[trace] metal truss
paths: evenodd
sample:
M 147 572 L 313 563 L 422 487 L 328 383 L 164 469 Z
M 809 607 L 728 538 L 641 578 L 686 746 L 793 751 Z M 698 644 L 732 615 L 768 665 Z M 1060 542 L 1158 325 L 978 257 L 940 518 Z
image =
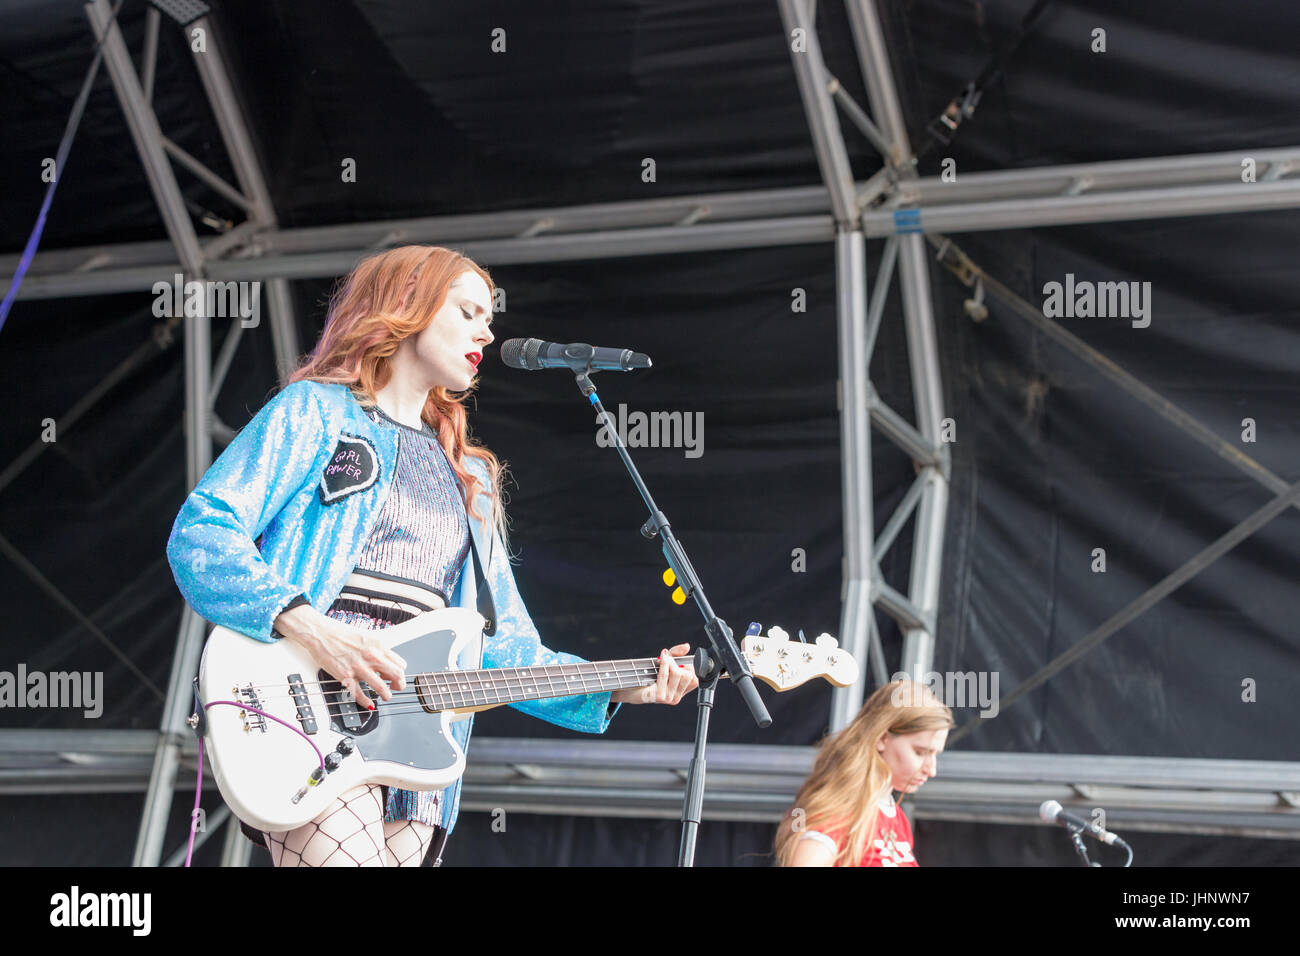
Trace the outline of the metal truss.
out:
M 151 104 L 161 15 L 155 6 L 147 14 L 143 81 L 137 77 L 128 50 L 106 0 L 93 0 L 85 9 L 97 39 L 102 43 L 107 69 L 179 263 L 181 273 L 192 280 L 208 277 L 207 256 L 200 244 L 169 158 L 247 212 L 246 228 L 276 228 L 274 212 L 245 121 L 239 112 L 216 31 L 205 15 L 181 24 L 205 36 L 204 48 L 194 51 L 194 62 L 241 188 L 230 186 L 162 134 Z M 190 680 L 197 667 L 205 631 L 204 622 L 187 606 L 183 611 L 144 808 L 133 859 L 134 865 L 158 865 L 186 728 L 184 720 L 192 706 Z M 192 488 L 210 465 L 212 405 L 239 340 L 243 326 L 232 324 L 223 347 L 214 383 L 211 367 L 210 316 L 187 316 L 185 336 L 187 480 Z M 285 279 L 268 282 L 273 339 L 279 368 L 284 375 L 298 354 L 295 325 Z M 232 843 L 234 854 L 243 849 Z
M 443 243 L 494 264 L 602 259 L 667 253 L 832 243 L 837 230 L 826 186 L 813 186 L 453 216 L 427 217 L 288 229 L 241 225 L 220 236 L 199 241 L 207 277 L 218 281 L 329 278 L 346 273 L 363 256 L 402 243 Z M 935 177 L 907 180 L 874 177 L 854 183 L 864 235 L 871 240 L 917 233 L 956 233 L 1300 208 L 1300 146 L 981 173 L 960 173 L 954 184 Z M 153 283 L 182 269 L 173 244 L 157 240 L 39 251 L 17 295 L 20 300 L 149 291 Z M 1254 158 L 1261 173 L 1257 183 L 1241 183 L 1241 159 Z M 12 275 L 19 256 L 0 256 L 0 274 Z M 979 201 L 977 189 L 997 198 Z
M 938 439 L 943 410 L 925 242 L 946 233 L 1202 215 L 1300 207 L 1300 147 L 961 174 L 955 182 L 917 177 L 876 8 L 869 0 L 846 0 L 871 114 L 854 102 L 821 60 L 810 3 L 778 0 L 786 30 L 805 29 L 806 53 L 791 52 L 824 184 L 814 187 L 704 195 L 649 201 L 281 229 L 231 86 L 218 35 L 206 17 L 186 25 L 205 29 L 208 49 L 194 59 L 239 183 L 231 186 L 161 134 L 151 103 L 160 15 L 149 10 L 140 79 L 104 0 L 93 0 L 86 8 L 170 239 L 39 252 L 18 297 L 40 299 L 149 290 L 176 272 L 215 281 L 265 281 L 277 366 L 283 378 L 299 352 L 288 288 L 291 278 L 336 278 L 372 251 L 415 241 L 452 245 L 491 265 L 832 242 L 835 251 L 842 414 L 845 583 L 841 638 L 883 683 L 887 674 L 873 607 L 893 616 L 905 635 L 901 669 L 921 674 L 932 660 L 949 471 L 947 448 Z M 1104 801 L 1115 824 L 1144 828 L 1296 838 L 1300 764 L 953 752 L 914 809 L 918 817 L 1033 822 L 1042 799 Z M 163 860 L 163 833 L 179 771 L 193 768 L 193 740 L 183 724 L 205 625 L 185 607 L 160 731 L 0 732 L 0 793 L 146 791 L 135 863 L 149 866 Z M 677 816 L 687 745 L 476 739 L 465 792 L 465 807 L 644 816 Z M 812 749 L 714 745 L 705 815 L 713 819 L 777 819 L 810 766 Z M 214 369 L 208 318 L 185 318 L 187 478 L 194 485 L 211 460 L 211 440 L 233 433 L 211 411 L 242 329 L 232 324 Z M 900 287 L 912 375 L 916 425 L 886 405 L 870 383 L 869 366 L 894 274 Z M 1203 443 L 1218 441 L 1196 422 L 1030 308 L 1032 315 L 949 243 L 939 259 L 965 281 L 972 275 L 1019 316 L 1054 327 L 1053 336 Z M 873 542 L 870 427 L 874 426 L 915 462 L 917 478 Z M 215 237 L 199 239 L 176 180 L 177 166 L 246 212 L 248 220 Z M 881 155 L 883 166 L 865 181 L 854 181 L 837 118 L 841 112 Z M 914 537 L 912 569 L 906 594 L 882 581 L 878 563 L 911 520 Z M 168 345 L 172 322 L 69 411 L 79 415 L 132 366 Z M 1215 448 L 1282 499 L 1293 490 L 1284 479 Z M 95 633 L 93 623 L 0 538 L 0 547 Z M 833 695 L 831 727 L 843 726 L 861 704 L 862 689 Z M 246 863 L 249 844 L 227 826 L 222 862 Z M 875 285 L 868 296 L 865 242 L 885 239 Z M 47 447 L 31 449 L 0 474 L 0 489 Z M 1076 656 L 1119 629 L 1110 621 L 1072 651 Z M 1255 161 L 1258 182 L 1242 183 L 1242 162 Z M 18 257 L 0 255 L 0 274 L 13 274 Z
M 915 166 L 876 9 L 871 3 L 848 2 L 853 39 L 875 123 L 825 67 L 817 37 L 812 5 L 802 0 L 778 0 L 819 166 L 830 196 L 836 231 L 845 565 L 845 582 L 840 639 L 846 649 L 868 663 L 877 684 L 888 678 L 872 605 L 894 617 L 905 635 L 900 670 L 917 675 L 930 671 L 933 658 L 949 475 L 949 453 L 939 440 L 943 417 L 942 390 L 924 239 L 917 230 L 899 231 L 882 256 L 881 285 L 868 313 L 865 245 L 868 223 L 863 205 L 886 194 L 887 186 L 856 188 L 838 121 L 837 103 L 881 154 L 883 179 L 902 183 L 915 178 Z M 870 451 L 870 425 L 874 423 L 912 457 L 918 469 L 917 493 L 907 499 L 907 511 L 889 525 L 891 542 L 907 519 L 914 516 L 914 538 L 908 594 L 902 595 L 883 581 L 877 559 L 884 549 L 875 546 Z M 882 403 L 871 384 L 869 367 L 889 282 L 896 262 L 903 309 L 917 423 L 914 428 Z M 848 724 L 861 707 L 865 689 L 860 682 L 832 693 L 830 728 L 834 731 Z
M 1027 754 L 957 751 L 945 754 L 940 775 L 912 798 L 909 810 L 916 818 L 1038 825 L 1038 806 L 1049 798 L 1085 811 L 1104 807 L 1110 828 L 1300 839 L 1300 762 Z M 673 819 L 680 814 L 680 793 L 692 747 L 687 743 L 476 737 L 461 801 L 464 810 Z M 152 731 L 0 731 L 0 794 L 141 792 L 149 786 L 151 762 L 159 734 Z M 815 748 L 716 744 L 709 747 L 710 785 L 703 804 L 706 819 L 775 823 L 789 806 L 812 765 Z M 196 742 L 192 736 L 182 745 L 181 766 L 189 776 L 197 767 Z M 228 818 L 221 807 L 210 815 L 201 839 L 210 838 Z M 228 839 L 244 843 L 236 822 L 229 819 Z M 183 843 L 169 854 L 169 866 L 184 859 Z M 177 791 L 192 792 L 190 780 L 178 780 Z M 210 776 L 204 787 L 216 791 Z
M 1051 799 L 1087 811 L 1104 807 L 1109 828 L 1300 839 L 1300 763 L 1155 758 L 953 752 L 945 754 L 941 775 L 928 783 L 923 794 L 909 796 L 909 812 L 919 818 L 1037 825 L 1040 803 Z M 691 752 L 688 744 L 489 739 L 475 742 L 475 759 L 466 772 L 462 807 L 475 812 L 504 807 L 519 812 L 674 818 L 680 814 L 680 787 Z M 813 747 L 714 745 L 710 747 L 710 787 L 703 804 L 708 819 L 777 823 L 812 767 Z

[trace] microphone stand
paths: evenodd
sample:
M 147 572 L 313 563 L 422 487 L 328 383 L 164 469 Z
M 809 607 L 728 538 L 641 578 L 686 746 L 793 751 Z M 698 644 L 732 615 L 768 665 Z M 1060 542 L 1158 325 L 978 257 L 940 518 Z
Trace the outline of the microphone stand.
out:
M 616 448 L 651 516 L 641 528 L 641 534 L 649 540 L 659 537 L 663 543 L 663 553 L 683 592 L 694 599 L 703 617 L 710 648 L 698 647 L 694 657 L 699 680 L 696 731 L 693 754 L 688 770 L 682 817 L 683 826 L 677 866 L 688 867 L 693 865 L 697 832 L 701 818 L 706 767 L 704 757 L 709 718 L 717 682 L 723 669 L 728 673 L 760 729 L 770 726 L 771 718 L 758 693 L 750 671 L 733 638 L 731 628 L 714 613 L 682 546 L 673 533 L 667 517 L 659 510 L 631 459 L 615 423 L 605 410 L 590 379 L 591 346 L 571 346 L 570 349 L 586 349 L 584 366 L 581 352 L 568 357 L 576 359 L 574 370 L 578 387 L 594 408 L 614 439 Z
M 1083 829 L 1072 824 L 1066 824 L 1069 829 L 1074 847 L 1084 866 L 1089 867 L 1100 867 L 1101 864 L 1090 860 L 1084 843 L 1082 837 Z
M 1090 860 L 1082 837 L 1086 829 L 1066 820 L 1062 821 L 1069 831 L 1076 852 L 1084 866 L 1093 867 L 1103 867 L 1101 863 Z M 1104 842 L 1117 844 L 1125 850 L 1127 857 L 1122 867 L 1131 867 L 1134 856 L 1133 851 L 1127 842 L 1112 834 Z

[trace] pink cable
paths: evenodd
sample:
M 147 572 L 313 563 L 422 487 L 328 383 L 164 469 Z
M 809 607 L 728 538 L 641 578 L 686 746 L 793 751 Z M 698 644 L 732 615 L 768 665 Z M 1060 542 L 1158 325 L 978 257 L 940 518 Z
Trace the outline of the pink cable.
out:
M 306 740 L 316 753 L 321 770 L 325 768 L 323 754 L 313 741 L 301 729 L 274 715 L 239 702 L 227 700 L 217 700 L 204 705 L 205 711 L 213 706 L 223 704 L 237 707 L 266 717 L 290 729 Z M 195 810 L 199 810 L 203 775 L 203 741 L 200 736 L 198 747 L 198 778 L 196 783 Z M 184 866 L 190 868 L 194 842 L 197 815 L 192 813 L 188 847 Z
M 190 833 L 184 867 L 190 868 L 197 822 L 198 818 L 197 813 L 200 808 L 202 782 L 203 778 L 203 742 L 201 737 L 198 742 L 198 775 L 196 783 L 196 790 L 194 810 L 191 815 Z

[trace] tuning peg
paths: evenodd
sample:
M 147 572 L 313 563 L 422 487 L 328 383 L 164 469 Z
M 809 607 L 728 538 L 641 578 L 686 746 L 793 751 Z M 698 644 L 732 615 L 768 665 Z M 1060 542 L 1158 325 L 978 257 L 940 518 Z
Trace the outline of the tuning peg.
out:
M 789 635 L 784 629 L 779 626 L 773 626 L 768 630 L 768 635 L 772 640 L 779 641 L 789 641 Z
M 817 646 L 832 649 L 838 646 L 838 641 L 827 633 L 823 633 L 817 637 L 815 642 Z
M 746 632 L 746 636 L 751 637 L 755 637 L 762 634 L 762 625 L 758 622 L 750 622 Z
M 798 630 L 798 635 L 800 642 L 805 644 L 808 643 L 802 628 Z

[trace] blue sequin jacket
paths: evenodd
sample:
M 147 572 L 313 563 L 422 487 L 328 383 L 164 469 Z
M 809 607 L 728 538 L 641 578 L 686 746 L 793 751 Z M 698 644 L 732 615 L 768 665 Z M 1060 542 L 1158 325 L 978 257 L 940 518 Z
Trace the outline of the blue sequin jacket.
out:
M 323 614 L 339 595 L 381 511 L 395 473 L 400 429 L 382 427 L 370 419 L 346 385 L 298 381 L 286 386 L 241 430 L 188 496 L 172 528 L 166 551 L 178 588 L 193 609 L 206 620 L 268 643 L 279 638 L 271 632 L 274 619 L 301 593 Z M 482 667 L 503 667 L 580 662 L 582 658 L 545 648 L 520 596 L 503 544 L 485 519 L 470 515 L 470 527 L 481 556 L 490 554 L 486 572 L 496 611 L 496 633 L 483 641 Z M 524 712 L 569 729 L 603 734 L 618 707 L 611 709 L 609 692 L 511 704 Z M 467 557 L 450 605 L 475 608 L 477 587 L 472 557 Z M 459 812 L 460 780 L 445 792 L 442 823 L 450 832 Z M 457 743 L 467 748 L 473 718 L 452 724 Z M 466 464 L 487 487 L 487 469 L 474 458 L 465 458 Z M 481 515 L 490 515 L 490 500 L 482 494 L 477 498 Z M 462 661 L 462 666 L 478 666 L 478 661 Z

